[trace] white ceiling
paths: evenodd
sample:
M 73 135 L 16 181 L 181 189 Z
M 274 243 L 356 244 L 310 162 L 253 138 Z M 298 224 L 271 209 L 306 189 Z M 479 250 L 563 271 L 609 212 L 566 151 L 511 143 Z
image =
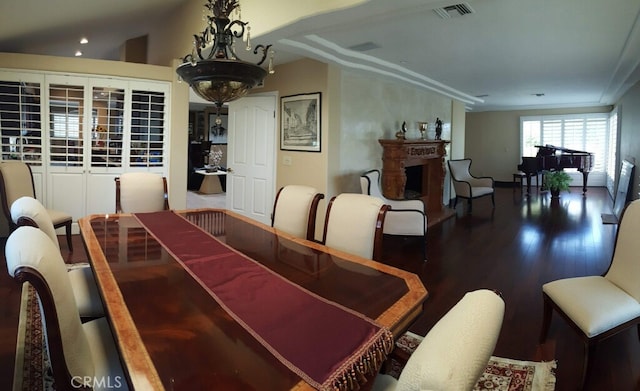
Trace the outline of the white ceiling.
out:
M 276 64 L 304 56 L 428 88 L 461 100 L 473 111 L 588 106 L 614 103 L 626 90 L 640 79 L 640 0 L 474 0 L 460 1 L 420 0 L 371 0 L 364 5 L 333 13 L 311 17 L 261 37 L 260 41 L 272 43 L 276 53 Z M 53 9 L 44 9 L 40 0 L 13 0 L 0 4 L 3 21 L 0 25 L 0 51 L 73 56 L 80 35 L 91 35 L 91 43 L 85 50 L 85 57 L 111 59 L 118 59 L 118 49 L 125 40 L 145 34 L 148 28 L 145 22 L 158 19 L 184 0 L 114 0 L 99 2 L 80 0 L 57 0 Z M 442 20 L 432 9 L 460 3 L 468 4 L 474 13 Z M 377 47 L 366 51 L 350 50 L 354 46 L 370 43 Z

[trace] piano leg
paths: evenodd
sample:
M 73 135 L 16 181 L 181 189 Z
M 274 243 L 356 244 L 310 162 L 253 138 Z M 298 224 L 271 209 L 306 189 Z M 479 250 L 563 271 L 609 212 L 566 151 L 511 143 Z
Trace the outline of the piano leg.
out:
M 587 191 L 587 181 L 589 172 L 583 171 L 582 170 L 583 182 L 583 195 L 585 195 Z
M 531 175 L 526 174 L 527 190 L 527 195 L 531 194 L 530 193 L 531 183 Z

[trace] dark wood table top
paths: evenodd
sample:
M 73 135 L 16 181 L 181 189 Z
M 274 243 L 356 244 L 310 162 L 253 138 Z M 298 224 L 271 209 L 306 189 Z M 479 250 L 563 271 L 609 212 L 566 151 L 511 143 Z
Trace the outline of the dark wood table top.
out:
M 81 232 L 121 355 L 135 389 L 151 389 L 184 390 L 188 389 L 267 390 L 309 389 L 312 388 L 275 358 L 223 309 L 173 257 L 164 250 L 133 216 L 123 215 L 92 215 L 79 220 Z M 319 244 L 294 237 L 226 210 L 202 209 L 178 212 L 235 249 L 304 288 L 321 296 L 365 315 L 390 329 L 396 337 L 403 333 L 422 310 L 427 291 L 416 275 L 387 265 L 342 253 Z

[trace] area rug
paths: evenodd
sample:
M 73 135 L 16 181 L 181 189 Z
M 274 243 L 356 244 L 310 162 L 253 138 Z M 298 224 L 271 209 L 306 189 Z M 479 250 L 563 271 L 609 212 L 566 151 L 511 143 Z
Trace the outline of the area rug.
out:
M 19 321 L 14 374 L 13 391 L 29 391 L 36 390 L 51 391 L 55 390 L 52 374 L 46 347 L 46 340 L 43 329 L 38 297 L 34 288 L 28 283 L 24 283 L 22 289 Z
M 555 376 L 556 362 L 536 362 L 515 360 L 492 356 L 485 370 L 473 390 L 480 391 L 553 391 L 555 387 Z M 409 355 L 418 347 L 423 337 L 407 331 L 396 343 L 396 348 L 400 349 Z M 403 364 L 392 358 L 386 369 L 386 373 L 397 378 L 402 370 Z

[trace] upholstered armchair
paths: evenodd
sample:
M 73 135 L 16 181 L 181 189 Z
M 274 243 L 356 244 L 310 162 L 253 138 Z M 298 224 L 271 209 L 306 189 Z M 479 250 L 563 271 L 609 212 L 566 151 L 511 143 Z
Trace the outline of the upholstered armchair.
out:
M 5 251 L 8 273 L 19 283 L 29 282 L 37 292 L 40 301 L 47 339 L 47 344 L 53 375 L 57 390 L 78 390 L 83 380 L 89 382 L 87 389 L 105 389 L 105 379 L 109 379 L 109 384 L 115 388 L 128 389 L 127 382 L 108 321 L 103 317 L 82 324 L 76 305 L 67 270 L 59 251 L 44 232 L 34 227 L 24 226 L 17 228 L 7 240 Z
M 391 206 L 386 215 L 383 233 L 389 235 L 412 236 L 420 236 L 422 239 L 422 246 L 423 258 L 426 262 L 426 245 L 427 217 L 424 204 L 422 200 L 392 200 L 385 198 L 381 191 L 380 182 L 380 170 L 370 170 L 361 175 L 360 180 L 361 189 L 362 193 L 381 199 L 386 204 Z
M 382 255 L 382 247 L 383 229 L 386 213 L 389 207 L 380 199 L 368 195 L 349 193 L 344 193 L 332 198 L 327 208 L 323 238 L 323 242 L 326 246 L 352 254 L 369 259 L 380 260 Z
M 288 185 L 283 187 L 278 191 L 274 204 L 271 226 L 279 230 L 283 231 L 300 238 L 304 238 L 308 240 L 314 240 L 316 225 L 316 217 L 318 204 L 325 196 L 312 187 L 300 185 Z
M 587 276 L 567 278 L 546 283 L 542 287 L 544 306 L 544 315 L 540 338 L 540 343 L 545 343 L 547 336 L 553 311 L 558 312 L 579 335 L 584 342 L 585 350 L 582 375 L 582 385 L 584 385 L 590 368 L 590 360 L 599 342 L 635 325 L 640 333 L 640 266 L 638 234 L 640 230 L 640 200 L 635 200 L 627 206 L 623 213 L 618 230 L 611 264 L 608 270 L 601 276 Z
M 412 390 L 444 390 L 471 391 L 484 371 L 493 352 L 502 326 L 505 306 L 504 302 L 498 294 L 490 290 L 477 290 L 467 294 L 436 323 L 410 357 L 400 375 L 398 380 L 388 375 L 378 374 L 373 385 L 373 391 Z
M 87 319 L 91 319 L 104 316 L 104 310 L 101 298 L 93 274 L 91 267 L 88 263 L 80 263 L 78 264 L 68 264 L 67 267 L 75 302 L 81 317 Z M 47 235 L 55 246 L 58 251 L 60 251 L 59 245 L 54 227 L 46 210 L 39 201 L 31 197 L 22 197 L 13 202 L 11 209 L 11 213 L 12 221 L 18 226 L 31 226 L 39 229 Z
M 449 160 L 448 163 L 452 181 L 456 195 L 454 206 L 455 207 L 459 198 L 467 199 L 468 205 L 468 213 L 472 213 L 472 203 L 474 199 L 486 196 L 491 196 L 492 206 L 495 207 L 494 188 L 494 180 L 490 177 L 477 177 L 471 174 L 470 169 L 472 159 L 459 159 L 457 160 Z
M 166 178 L 157 174 L 146 172 L 131 172 L 129 173 L 123 173 L 120 177 L 115 178 L 116 186 L 116 213 L 141 213 L 161 211 L 170 209 L 169 204 Z
M 21 161 L 5 161 L 0 164 L 0 192 L 2 199 L 2 208 L 8 223 L 11 231 L 16 228 L 11 217 L 11 206 L 15 200 L 21 197 L 26 196 L 36 198 L 35 186 L 31 169 L 29 165 Z M 46 209 L 55 228 L 65 227 L 66 240 L 69 250 L 73 252 L 72 239 L 72 216 L 66 212 L 50 209 Z

